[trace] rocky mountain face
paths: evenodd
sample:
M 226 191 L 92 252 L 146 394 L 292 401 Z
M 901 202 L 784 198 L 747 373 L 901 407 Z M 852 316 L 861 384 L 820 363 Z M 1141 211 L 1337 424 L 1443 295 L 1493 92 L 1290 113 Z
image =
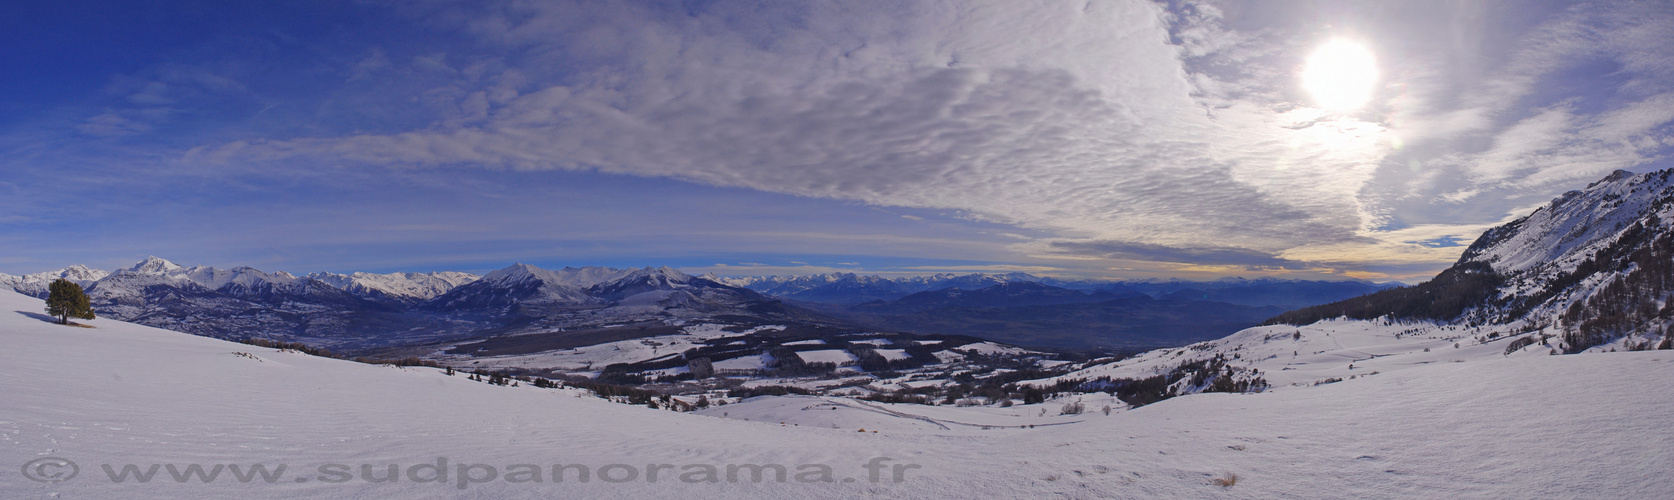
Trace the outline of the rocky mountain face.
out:
M 1563 353 L 1600 348 L 1642 349 L 1666 345 L 1668 326 L 1674 316 L 1674 238 L 1674 169 L 1641 174 L 1618 171 L 1580 190 L 1568 192 L 1530 214 L 1486 232 L 1464 252 L 1458 262 L 1431 281 L 1415 286 L 1295 311 L 1276 317 L 1274 323 L 1305 324 L 1336 317 L 1359 319 L 1421 320 L 1478 327 L 1512 327 L 1517 335 L 1538 334 L 1544 342 L 1554 338 Z

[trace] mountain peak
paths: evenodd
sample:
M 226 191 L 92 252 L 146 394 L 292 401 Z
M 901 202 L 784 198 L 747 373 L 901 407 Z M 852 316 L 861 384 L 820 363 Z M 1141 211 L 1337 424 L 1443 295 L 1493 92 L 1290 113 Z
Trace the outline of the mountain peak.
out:
M 531 278 L 540 279 L 546 278 L 550 272 L 535 266 L 521 263 L 515 263 L 507 267 L 489 273 L 481 279 L 487 282 L 496 283 L 506 283 L 523 281 Z
M 676 282 L 682 282 L 690 279 L 691 276 L 671 267 L 663 266 L 655 268 L 647 266 L 634 272 L 624 279 L 631 277 L 652 277 L 661 276 Z
M 92 269 L 79 264 L 73 265 L 60 271 L 57 276 L 74 281 L 96 281 L 110 274 L 105 271 Z
M 128 270 L 132 272 L 144 274 L 165 274 L 184 269 L 182 267 L 162 258 L 155 256 L 149 256 Z

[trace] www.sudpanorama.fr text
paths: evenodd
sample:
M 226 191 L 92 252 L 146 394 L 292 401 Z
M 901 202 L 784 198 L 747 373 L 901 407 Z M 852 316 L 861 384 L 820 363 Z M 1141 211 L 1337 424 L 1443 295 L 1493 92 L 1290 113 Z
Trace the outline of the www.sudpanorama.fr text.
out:
M 472 485 L 499 481 L 512 484 L 577 482 L 588 483 L 596 479 L 605 483 L 656 482 L 708 483 L 733 482 L 790 482 L 810 484 L 858 481 L 853 477 L 836 478 L 836 468 L 826 464 L 799 464 L 793 467 L 777 464 L 648 464 L 642 467 L 628 464 L 607 464 L 596 468 L 583 464 L 512 464 L 501 467 L 476 463 L 456 463 L 450 467 L 448 458 L 440 457 L 434 461 L 412 464 L 322 464 L 313 468 L 314 474 L 286 478 L 287 464 L 266 465 L 218 464 L 100 464 L 99 469 L 111 483 L 148 483 L 155 481 L 208 484 L 227 479 L 243 483 L 311 483 L 340 484 L 358 481 L 370 483 L 390 483 L 401 482 L 450 484 L 462 490 Z M 80 474 L 80 467 L 70 460 L 50 457 L 30 461 L 23 466 L 23 476 L 39 482 L 66 482 Z M 888 457 L 875 457 L 860 465 L 870 483 L 907 481 L 907 471 L 922 468 L 919 464 L 895 463 Z

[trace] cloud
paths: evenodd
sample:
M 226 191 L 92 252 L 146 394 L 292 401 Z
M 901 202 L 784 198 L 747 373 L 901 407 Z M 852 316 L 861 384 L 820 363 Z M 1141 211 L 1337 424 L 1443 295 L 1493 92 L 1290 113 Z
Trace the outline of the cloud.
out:
M 1280 258 L 1268 253 L 1233 247 L 1202 246 L 1185 248 L 1141 243 L 1113 241 L 1060 241 L 1051 243 L 1053 249 L 1067 253 L 1097 256 L 1101 258 L 1221 266 L 1239 266 L 1254 270 L 1279 269 L 1307 269 L 1315 266 L 1306 263 Z
M 150 131 L 153 127 L 148 123 L 131 119 L 114 112 L 106 112 L 89 118 L 77 128 L 83 133 L 96 136 L 119 136 L 140 134 Z
M 1243 103 L 1208 113 L 1181 61 L 1181 47 L 1170 44 L 1167 15 L 1153 3 L 1132 1 L 1085 3 L 1042 2 L 713 5 L 688 13 L 634 5 L 544 4 L 471 11 L 455 15 L 464 30 L 519 53 L 502 73 L 523 75 L 512 85 L 462 77 L 461 88 L 447 90 L 467 120 L 441 119 L 430 127 L 400 133 L 283 140 L 253 140 L 197 149 L 191 160 L 235 164 L 302 159 L 408 167 L 486 166 L 495 168 L 592 170 L 885 205 L 960 210 L 978 219 L 1081 237 L 1180 245 L 1209 240 L 1265 251 L 1355 239 L 1364 217 L 1354 193 L 1369 174 L 1378 131 L 1341 123 L 1298 132 L 1278 126 L 1293 121 L 1268 106 Z M 541 67 L 569 68 L 555 76 Z
M 1616 169 L 1637 167 L 1659 159 L 1667 148 L 1665 126 L 1674 120 L 1674 89 L 1669 83 L 1674 67 L 1664 48 L 1674 44 L 1674 31 L 1666 28 L 1674 18 L 1674 7 L 1662 2 L 1634 2 L 1610 5 L 1576 4 L 1514 39 L 1503 62 L 1494 66 L 1481 80 L 1459 82 L 1461 107 L 1411 115 L 1401 132 L 1414 138 L 1433 138 L 1447 146 L 1432 157 L 1433 165 L 1461 169 L 1475 186 L 1461 186 L 1457 193 L 1483 193 L 1493 190 L 1560 192 L 1572 188 L 1566 184 L 1590 180 Z

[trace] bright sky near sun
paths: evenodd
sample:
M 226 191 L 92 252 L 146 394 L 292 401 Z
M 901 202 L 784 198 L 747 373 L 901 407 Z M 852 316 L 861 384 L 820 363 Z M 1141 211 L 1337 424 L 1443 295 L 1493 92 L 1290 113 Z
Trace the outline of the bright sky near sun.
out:
M 0 21 L 0 273 L 38 272 L 76 263 L 114 269 L 154 253 L 178 262 L 296 272 L 482 270 L 519 262 L 541 265 L 664 265 L 734 275 L 853 271 L 891 273 L 1002 271 L 1103 278 L 1262 276 L 1422 280 L 1450 263 L 1478 234 L 1616 170 L 1667 169 L 1674 138 L 1674 6 L 1667 2 L 1217 1 L 539 2 L 437 1 L 31 2 Z

